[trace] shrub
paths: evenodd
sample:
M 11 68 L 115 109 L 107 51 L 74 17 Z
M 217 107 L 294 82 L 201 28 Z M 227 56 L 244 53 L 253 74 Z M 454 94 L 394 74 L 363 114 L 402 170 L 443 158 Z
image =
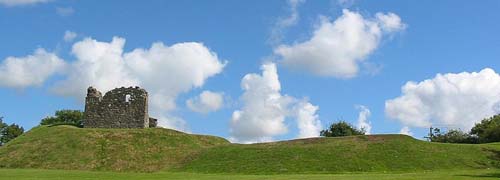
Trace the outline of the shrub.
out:
M 40 124 L 43 125 L 58 125 L 62 124 L 69 125 L 73 125 L 78 127 L 82 127 L 83 114 L 84 113 L 78 110 L 59 110 L 55 112 L 55 116 L 49 117 L 47 117 L 41 120 Z
M 322 130 L 320 133 L 321 136 L 328 137 L 336 137 L 345 136 L 360 135 L 364 135 L 365 133 L 366 132 L 362 129 L 360 130 L 354 127 L 350 124 L 344 121 L 339 121 L 341 122 L 334 123 L 330 125 L 328 129 Z

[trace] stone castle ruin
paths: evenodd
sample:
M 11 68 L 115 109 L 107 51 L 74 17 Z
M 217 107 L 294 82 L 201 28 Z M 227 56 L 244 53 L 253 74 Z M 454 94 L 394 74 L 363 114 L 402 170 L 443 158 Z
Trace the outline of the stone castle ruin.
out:
M 157 126 L 157 120 L 148 116 L 148 93 L 143 89 L 136 86 L 127 88 L 123 87 L 114 89 L 108 92 L 104 96 L 96 89 L 90 86 L 87 90 L 87 93 L 83 123 L 84 128 L 148 128 Z

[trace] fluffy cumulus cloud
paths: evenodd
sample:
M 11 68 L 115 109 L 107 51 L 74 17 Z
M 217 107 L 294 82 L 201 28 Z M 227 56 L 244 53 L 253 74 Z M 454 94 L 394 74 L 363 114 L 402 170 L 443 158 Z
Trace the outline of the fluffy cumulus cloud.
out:
M 366 134 L 370 134 L 371 132 L 371 127 L 372 129 L 371 123 L 368 119 L 371 114 L 371 112 L 366 106 L 360 105 L 355 107 L 358 109 L 359 109 L 360 112 L 359 112 L 357 124 L 357 128 L 365 130 Z
M 331 21 L 323 16 L 320 23 L 314 31 L 312 36 L 309 40 L 289 45 L 281 45 L 274 49 L 274 53 L 282 59 L 282 63 L 292 69 L 305 71 L 316 75 L 323 76 L 343 78 L 351 78 L 356 76 L 360 68 L 360 64 L 379 46 L 382 37 L 400 31 L 406 27 L 401 20 L 400 17 L 393 13 L 377 13 L 375 18 L 365 18 L 359 13 L 343 9 L 343 15 L 334 21 Z
M 0 0 L 0 4 L 6 6 L 10 7 L 15 6 L 19 6 L 34 5 L 34 4 L 50 2 L 52 0 Z
M 65 62 L 56 55 L 56 54 L 48 52 L 42 48 L 35 50 L 34 54 L 23 57 L 7 57 L 0 65 L 0 86 L 20 89 L 25 88 L 31 86 L 39 86 L 43 84 L 50 76 L 57 72 L 61 71 L 65 67 Z
M 267 63 L 262 65 L 262 74 L 246 74 L 242 80 L 241 85 L 244 92 L 241 98 L 243 102 L 243 106 L 241 110 L 234 111 L 230 123 L 230 128 L 231 140 L 245 143 L 271 141 L 273 136 L 282 135 L 289 131 L 285 123 L 286 117 L 295 117 L 298 121 L 299 137 L 310 137 L 319 135 L 320 123 L 316 112 L 318 107 L 311 104 L 304 100 L 298 100 L 292 97 L 281 94 L 281 85 L 278 76 L 275 63 Z
M 82 100 L 84 99 L 87 87 L 93 86 L 102 91 L 107 91 L 119 86 L 130 86 L 139 85 L 139 80 L 131 74 L 123 58 L 123 47 L 125 43 L 125 39 L 116 37 L 115 36 L 111 42 L 100 42 L 91 38 L 87 38 L 74 44 L 72 48 L 72 53 L 77 59 L 71 63 L 65 79 L 56 83 L 55 87 L 53 89 L 54 92 L 61 95 L 74 97 Z
M 287 128 L 284 123 L 286 114 L 291 98 L 280 94 L 281 86 L 278 77 L 276 66 L 277 65 L 270 63 L 262 65 L 261 69 L 263 71 L 262 75 L 256 74 L 248 74 L 244 76 L 241 83 L 241 87 L 245 91 L 241 98 L 244 104 L 243 108 L 234 112 L 230 123 L 232 137 L 241 142 L 250 142 L 269 141 L 274 136 L 283 134 L 287 132 Z
M 168 46 L 160 42 L 153 43 L 149 49 L 134 49 L 129 52 L 124 52 L 125 38 L 114 37 L 111 42 L 101 42 L 91 38 L 87 38 L 74 44 L 72 49 L 72 53 L 77 59 L 70 64 L 69 70 L 66 73 L 66 78 L 56 83 L 52 91 L 61 95 L 75 97 L 83 100 L 88 86 L 93 86 L 102 91 L 107 91 L 117 87 L 126 86 L 140 86 L 148 90 L 150 98 L 150 114 L 160 120 L 159 124 L 167 127 L 181 130 L 185 130 L 184 123 L 182 119 L 172 116 L 170 112 L 176 109 L 176 98 L 180 94 L 203 85 L 206 79 L 220 73 L 226 64 L 218 58 L 217 55 L 201 43 L 191 42 L 175 44 Z
M 399 16 L 393 13 L 386 13 L 388 14 L 381 13 L 380 12 L 376 14 L 376 18 L 380 27 L 383 31 L 389 32 L 393 32 L 400 31 L 406 28 L 406 25 L 402 23 L 402 22 Z
M 293 109 L 294 115 L 297 121 L 297 125 L 299 130 L 298 138 L 318 137 L 322 127 L 320 122 L 319 117 L 317 114 L 319 107 L 312 104 L 308 102 L 303 100 L 298 103 Z
M 500 112 L 500 75 L 491 69 L 487 68 L 477 72 L 469 72 L 442 74 L 437 74 L 434 78 L 425 80 L 420 82 L 407 82 L 402 88 L 402 95 L 396 98 L 385 101 L 385 110 L 388 117 L 399 120 L 403 125 L 411 127 L 428 127 L 432 125 L 443 126 L 451 128 L 460 128 L 463 130 L 469 130 L 472 126 L 483 118 L 491 116 Z
M 205 113 L 216 111 L 220 109 L 223 106 L 224 102 L 223 94 L 218 92 L 204 91 L 200 94 L 200 95 L 193 98 L 187 100 L 186 103 L 187 107 L 194 112 Z

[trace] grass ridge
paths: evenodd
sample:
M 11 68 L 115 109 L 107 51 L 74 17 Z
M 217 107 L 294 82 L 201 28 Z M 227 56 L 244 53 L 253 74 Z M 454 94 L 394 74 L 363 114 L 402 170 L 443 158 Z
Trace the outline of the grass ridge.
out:
M 500 168 L 500 143 L 483 144 L 479 145 L 430 143 L 418 140 L 409 136 L 396 134 L 372 135 L 331 138 L 309 138 L 267 143 L 247 144 L 231 144 L 226 139 L 214 136 L 188 134 L 173 130 L 160 128 L 144 129 L 84 129 L 71 126 L 60 125 L 51 127 L 41 126 L 35 128 L 4 146 L 0 148 L 0 168 L 29 168 L 75 170 L 113 171 L 126 172 L 143 172 L 166 171 L 176 172 L 238 174 L 298 174 L 313 173 L 317 174 L 359 172 L 416 172 L 432 170 L 458 170 L 496 168 Z

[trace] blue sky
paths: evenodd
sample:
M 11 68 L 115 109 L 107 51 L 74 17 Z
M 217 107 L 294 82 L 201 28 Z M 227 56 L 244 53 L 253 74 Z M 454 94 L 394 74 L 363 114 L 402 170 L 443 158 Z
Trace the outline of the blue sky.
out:
M 67 79 L 79 68 L 71 65 L 82 60 L 71 51 L 77 43 L 88 46 L 83 53 L 91 53 L 92 41 L 111 43 L 114 37 L 124 38 L 123 55 L 139 48 L 149 50 L 153 43 L 162 42 L 164 49 L 177 44 L 194 42 L 217 57 L 195 56 L 192 66 L 207 73 L 192 82 L 174 93 L 161 96 L 173 101 L 176 107 L 153 110 L 166 121 L 184 122 L 183 126 L 175 125 L 171 127 L 196 133 L 216 135 L 244 142 L 288 139 L 300 137 L 301 128 L 297 125 L 299 121 L 315 127 L 319 120 L 322 127 L 341 118 L 357 126 L 363 107 L 371 112 L 366 117 L 373 133 L 398 133 L 406 126 L 415 138 L 423 138 L 429 125 L 466 129 L 481 119 L 497 113 L 500 89 L 500 76 L 495 72 L 499 70 L 500 44 L 499 1 L 299 1 L 127 1 L 58 1 L 19 3 L 13 0 L 0 0 L 0 6 L 0 80 L 0 115 L 9 123 L 17 123 L 28 129 L 37 125 L 41 119 L 59 109 L 83 109 L 83 95 L 73 92 L 58 92 L 54 89 L 67 88 L 81 79 Z M 19 82 L 30 78 L 43 76 L 33 69 L 46 69 L 47 63 L 37 64 L 39 56 L 34 56 L 33 61 L 25 60 L 39 48 L 43 48 L 46 54 L 53 55 L 64 63 L 64 67 L 49 66 L 55 69 L 39 82 Z M 363 32 L 346 37 L 349 33 L 328 32 L 324 35 L 315 32 L 322 28 L 352 30 L 351 23 L 335 27 L 335 22 L 341 18 L 349 19 L 349 13 L 355 22 L 362 21 L 367 27 L 378 28 L 379 32 Z M 128 77 L 156 91 L 174 89 L 181 85 L 166 82 L 169 78 L 148 78 L 154 74 L 133 74 Z M 186 106 L 186 101 L 196 97 L 204 91 L 210 91 L 214 96 L 222 97 L 223 102 L 216 105 L 198 102 L 199 106 L 207 105 L 212 108 L 201 113 Z M 283 106 L 284 112 L 277 112 L 263 105 L 262 114 L 249 112 L 263 103 L 253 99 L 273 97 L 274 94 L 281 97 L 275 105 Z M 262 67 L 271 64 L 275 65 L 281 89 L 277 90 L 272 84 L 277 79 L 266 79 L 263 71 L 273 74 L 272 68 Z M 12 81 L 14 68 L 7 65 L 9 57 L 20 64 L 23 78 Z M 189 52 L 179 52 L 171 63 L 162 64 L 175 71 L 177 62 L 190 57 Z M 303 108 L 307 109 L 305 103 L 314 106 L 317 110 L 309 108 L 310 116 L 295 115 Z M 354 72 L 345 70 L 346 65 L 338 63 L 353 63 L 358 69 Z M 384 17 L 401 20 L 394 25 L 384 21 L 376 13 Z M 239 134 L 242 127 L 264 130 Z M 98 82 L 101 77 L 85 78 L 86 83 Z M 243 76 L 254 73 L 254 79 L 242 82 Z M 291 52 L 279 54 L 278 47 L 287 47 Z M 319 42 L 338 42 L 342 45 L 328 46 Z M 234 117 L 235 110 L 244 113 L 239 119 Z M 178 74 L 166 72 L 160 75 L 174 77 Z M 266 93 L 260 91 L 260 85 L 265 83 Z M 303 50 L 311 47 L 324 50 L 313 51 Z M 267 123 L 279 123 L 275 130 Z M 66 32 L 75 36 L 63 39 Z M 361 41 L 350 41 L 360 35 Z M 377 40 L 370 41 L 362 37 L 372 37 Z M 406 94 L 401 88 L 408 84 Z M 247 83 L 251 89 L 241 89 Z M 351 50 L 346 42 L 353 42 Z M 186 49 L 195 47 L 184 44 Z M 201 84 L 194 82 L 201 77 Z M 245 93 L 251 98 L 245 100 Z

